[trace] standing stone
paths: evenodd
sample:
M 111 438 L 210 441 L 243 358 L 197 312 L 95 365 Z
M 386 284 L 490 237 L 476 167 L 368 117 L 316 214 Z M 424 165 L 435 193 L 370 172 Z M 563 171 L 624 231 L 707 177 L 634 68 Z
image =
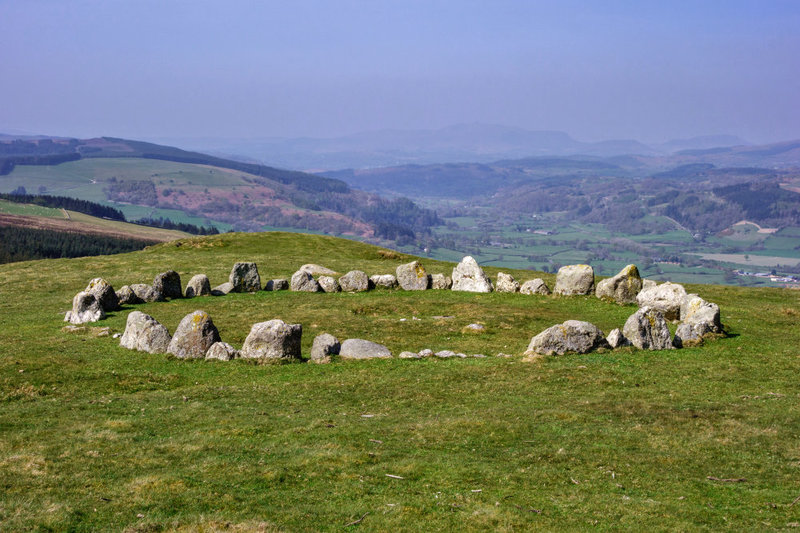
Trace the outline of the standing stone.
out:
M 502 292 L 515 293 L 520 291 L 520 284 L 509 274 L 503 272 L 499 272 L 497 276 L 496 285 L 496 292 Z
M 129 286 L 137 298 L 142 301 L 147 303 L 164 301 L 165 298 L 162 292 L 156 290 L 153 286 L 145 284 L 133 284 Z
M 573 352 L 581 354 L 587 353 L 599 347 L 604 347 L 608 346 L 602 331 L 594 325 L 588 322 L 573 320 L 569 320 L 561 324 L 550 327 L 532 338 L 528 348 L 526 354 L 559 355 L 569 352 Z
M 706 330 L 701 335 L 709 333 L 722 333 L 723 329 L 720 318 L 720 310 L 718 305 L 707 301 L 695 294 L 689 294 L 684 299 L 681 305 L 680 316 L 683 323 L 695 326 L 700 326 L 697 331 Z
M 540 278 L 536 278 L 536 279 L 525 281 L 522 285 L 520 289 L 520 293 L 528 295 L 538 294 L 539 295 L 550 295 L 551 291 L 545 282 Z
M 229 282 L 233 287 L 232 292 L 257 292 L 261 290 L 261 282 L 256 263 L 252 262 L 236 262 L 233 266 L 229 276 Z
M 438 290 L 451 290 L 453 285 L 452 278 L 440 273 L 431 275 L 431 288 Z
M 214 296 L 221 296 L 229 294 L 233 291 L 233 285 L 229 282 L 225 282 L 211 289 L 211 294 Z
M 335 336 L 326 333 L 315 336 L 311 350 L 311 362 L 318 363 L 328 363 L 331 361 L 331 357 L 339 354 L 340 348 L 340 342 Z
M 341 292 L 342 288 L 339 283 L 334 277 L 330 276 L 319 276 L 317 282 L 324 293 L 332 293 Z
M 623 268 L 618 274 L 613 277 L 602 280 L 597 285 L 595 293 L 597 297 L 609 301 L 615 302 L 621 305 L 635 303 L 637 302 L 636 297 L 642 288 L 642 280 L 636 265 L 630 264 Z
M 453 282 L 452 291 L 458 291 L 485 293 L 492 292 L 493 288 L 491 282 L 475 259 L 470 256 L 465 256 L 462 260 L 453 270 L 452 278 Z
M 143 303 L 143 300 L 138 297 L 131 288 L 130 286 L 126 285 L 121 287 L 116 293 L 117 298 L 120 305 L 130 305 Z
M 662 312 L 657 309 L 646 306 L 641 308 L 635 313 L 628 318 L 623 328 L 623 335 L 635 346 L 640 349 L 657 350 L 673 349 L 671 334 L 666 321 Z
M 382 275 L 376 275 L 370 276 L 369 281 L 373 287 L 378 287 L 390 289 L 394 289 L 398 286 L 398 282 L 396 276 L 391 274 L 386 274 Z
M 384 358 L 391 358 L 392 355 L 388 348 L 380 344 L 366 340 L 360 339 L 347 339 L 341 345 L 339 354 L 342 359 L 361 359 Z
M 650 307 L 661 312 L 667 320 L 680 320 L 680 315 L 681 305 L 686 297 L 686 292 L 683 286 L 679 284 L 668 282 L 653 287 L 644 289 L 637 295 L 637 302 L 640 307 Z
M 269 321 L 253 324 L 240 353 L 242 358 L 269 360 L 292 360 L 301 358 L 301 346 L 302 326 L 298 324 L 287 324 L 278 318 Z
M 289 289 L 289 284 L 288 280 L 281 278 L 267 281 L 264 288 L 265 291 L 280 291 Z
M 292 275 L 290 283 L 290 290 L 304 292 L 320 292 L 321 289 L 319 283 L 314 279 L 310 273 L 304 270 L 299 270 Z
M 339 283 L 343 292 L 363 292 L 369 290 L 369 277 L 363 271 L 353 270 L 339 278 Z
M 229 361 L 239 357 L 239 351 L 229 344 L 221 341 L 213 344 L 206 353 L 205 358 L 207 360 L 216 359 L 214 360 Z
M 203 358 L 210 347 L 221 340 L 218 331 L 210 317 L 207 313 L 201 310 L 196 310 L 183 318 L 175 331 L 168 347 L 167 352 L 181 359 L 192 359 Z
M 611 347 L 612 348 L 616 348 L 632 344 L 625 338 L 620 329 L 616 328 L 607 335 L 606 340 Z
M 93 294 L 104 311 L 114 311 L 119 309 L 119 300 L 112 286 L 107 281 L 102 278 L 94 278 L 89 283 L 84 291 Z
M 431 277 L 427 272 L 423 265 L 417 261 L 398 266 L 396 270 L 396 276 L 398 283 L 403 290 L 426 290 L 430 287 L 431 281 Z
M 72 310 L 66 313 L 64 321 L 77 325 L 93 322 L 104 319 L 106 316 L 104 311 L 94 294 L 84 291 L 80 291 L 73 299 L 73 303 Z
M 120 340 L 120 346 L 130 349 L 152 353 L 165 353 L 169 346 L 171 339 L 167 329 L 152 317 L 144 313 L 137 311 L 133 311 L 127 316 L 126 328 Z
M 576 295 L 586 295 L 591 294 L 594 290 L 594 272 L 592 266 L 580 264 L 582 265 L 569 265 L 561 267 L 557 273 L 554 294 L 567 296 Z
M 197 296 L 211 295 L 211 289 L 208 277 L 204 274 L 197 274 L 190 279 L 185 291 L 185 298 L 191 298 Z
M 179 274 L 173 270 L 170 270 L 156 275 L 153 284 L 153 288 L 156 292 L 160 292 L 163 296 L 163 297 L 172 299 L 181 298 L 183 294 L 181 284 L 181 280 Z

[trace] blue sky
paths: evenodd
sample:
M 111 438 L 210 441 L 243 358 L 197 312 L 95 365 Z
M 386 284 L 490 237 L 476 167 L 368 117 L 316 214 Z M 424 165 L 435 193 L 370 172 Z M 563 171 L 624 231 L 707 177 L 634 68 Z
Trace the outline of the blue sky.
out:
M 425 129 L 472 122 L 503 124 L 537 130 L 562 130 L 583 141 L 631 137 L 647 142 L 718 133 L 734 134 L 759 143 L 800 138 L 800 2 L 794 1 L 483 1 L 226 1 L 102 1 L 0 0 L 0 132 L 13 130 L 84 137 L 102 135 L 133 137 L 325 137 L 378 129 Z

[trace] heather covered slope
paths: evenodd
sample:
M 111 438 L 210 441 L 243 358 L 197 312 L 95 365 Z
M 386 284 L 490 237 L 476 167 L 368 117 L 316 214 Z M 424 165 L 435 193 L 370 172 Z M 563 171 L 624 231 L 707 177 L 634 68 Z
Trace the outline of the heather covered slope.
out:
M 564 298 L 432 291 L 411 293 L 380 290 L 356 294 L 256 293 L 137 305 L 173 330 L 182 317 L 197 308 L 209 312 L 225 341 L 240 347 L 252 323 L 275 318 L 303 324 L 303 353 L 308 354 L 314 335 L 326 330 L 340 338 L 360 337 L 384 343 L 392 350 L 446 349 L 490 355 L 487 359 L 353 362 L 324 365 L 189 362 L 121 349 L 113 338 L 62 333 L 62 313 L 91 277 L 103 276 L 114 285 L 151 281 L 156 273 L 171 268 L 180 272 L 184 285 L 194 273 L 207 273 L 213 285 L 225 281 L 234 261 L 257 261 L 262 279 L 288 276 L 302 263 L 319 263 L 342 272 L 358 267 L 370 274 L 388 273 L 408 258 L 364 244 L 319 236 L 272 233 L 221 235 L 166 243 L 126 255 L 0 265 L 0 530 L 338 530 L 362 517 L 356 527 L 368 530 L 486 530 L 618 528 L 691 529 L 778 529 L 800 521 L 798 468 L 800 423 L 798 396 L 800 292 L 711 286 L 687 287 L 720 305 L 730 336 L 698 348 L 661 352 L 619 351 L 548 358 L 534 363 L 493 356 L 500 351 L 519 355 L 536 332 L 570 318 L 589 320 L 605 331 L 621 325 L 634 308 L 608 304 L 591 297 Z M 101 323 L 122 332 L 129 306 Z M 423 260 L 430 272 L 449 272 L 454 265 Z M 461 332 L 472 321 L 486 324 L 484 334 Z M 542 275 L 516 270 L 520 281 Z

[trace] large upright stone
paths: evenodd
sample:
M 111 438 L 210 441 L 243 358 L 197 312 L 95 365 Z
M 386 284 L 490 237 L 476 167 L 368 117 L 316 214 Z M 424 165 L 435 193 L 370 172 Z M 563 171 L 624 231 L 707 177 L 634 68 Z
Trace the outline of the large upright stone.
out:
M 287 324 L 278 318 L 264 322 L 253 324 L 240 352 L 242 358 L 269 360 L 286 360 L 301 359 L 301 348 L 302 326 L 298 324 Z
M 503 272 L 499 272 L 497 276 L 496 283 L 496 292 L 502 292 L 515 293 L 520 291 L 520 284 L 509 274 Z
M 591 294 L 594 290 L 594 273 L 593 268 L 589 265 L 579 264 L 581 265 L 569 265 L 561 267 L 558 271 L 554 291 L 555 294 L 568 296 L 577 295 L 586 295 Z
M 530 354 L 553 355 L 562 355 L 569 352 L 582 354 L 587 353 L 599 347 L 607 347 L 608 345 L 602 331 L 594 325 L 588 322 L 573 320 L 569 320 L 561 324 L 550 327 L 532 338 L 526 353 Z
M 520 288 L 520 293 L 528 295 L 538 294 L 539 295 L 550 295 L 551 291 L 545 282 L 540 278 L 536 278 L 532 280 L 525 281 Z
M 198 296 L 211 295 L 211 290 L 209 278 L 204 274 L 197 274 L 191 278 L 185 290 L 185 297 L 190 298 Z
M 363 271 L 353 270 L 342 276 L 338 280 L 343 292 L 363 292 L 369 290 L 369 277 Z
M 85 292 L 93 294 L 104 311 L 114 311 L 119 309 L 119 300 L 112 286 L 107 281 L 102 278 L 94 278 L 89 283 L 84 291 Z
M 165 353 L 169 346 L 171 339 L 167 329 L 152 317 L 144 313 L 137 311 L 133 311 L 128 315 L 125 330 L 120 340 L 120 345 L 125 348 L 152 353 Z
M 492 292 L 493 288 L 489 279 L 473 257 L 469 256 L 465 256 L 462 260 L 453 270 L 452 278 L 453 282 L 452 291 L 458 291 L 485 293 Z
M 431 278 L 422 264 L 417 261 L 398 266 L 396 270 L 396 276 L 398 283 L 403 290 L 427 290 L 430 286 L 431 282 Z
M 371 341 L 360 339 L 346 339 L 341 345 L 339 352 L 339 356 L 343 359 L 362 359 L 385 358 L 391 358 L 392 355 L 388 348 L 380 344 Z
M 395 289 L 398 285 L 397 279 L 395 275 L 389 274 L 385 274 L 383 275 L 376 275 L 370 276 L 369 280 L 372 287 L 377 287 L 389 289 Z
M 167 352 L 181 359 L 193 359 L 204 358 L 209 348 L 215 343 L 221 341 L 218 331 L 210 317 L 205 311 L 196 310 L 183 318 L 175 331 L 168 347 Z
M 129 287 L 137 298 L 143 302 L 149 303 L 154 302 L 160 302 L 165 300 L 163 293 L 156 290 L 153 286 L 145 284 L 131 284 Z
M 431 274 L 431 288 L 437 290 L 451 290 L 453 285 L 452 278 L 441 273 Z
M 153 287 L 154 291 L 162 293 L 163 297 L 172 299 L 181 298 L 183 294 L 182 289 L 180 276 L 175 270 L 170 270 L 159 274 L 154 278 Z
M 600 281 L 597 285 L 595 293 L 597 297 L 609 301 L 615 302 L 619 304 L 629 304 L 637 302 L 636 297 L 642 288 L 642 280 L 639 274 L 638 268 L 633 263 L 623 268 L 619 273 L 612 277 Z
M 707 301 L 695 294 L 689 294 L 684 299 L 681 305 L 680 316 L 683 323 L 693 325 L 702 325 L 703 335 L 707 333 L 722 333 L 723 327 L 720 318 L 720 309 L 718 305 Z
M 653 287 L 647 288 L 640 291 L 636 298 L 637 302 L 640 307 L 650 307 L 661 312 L 667 320 L 680 320 L 680 315 L 681 305 L 687 295 L 683 286 L 679 284 L 668 282 Z
M 256 263 L 252 262 L 236 262 L 233 266 L 229 276 L 229 282 L 232 286 L 232 292 L 257 292 L 261 290 L 261 282 Z
M 319 283 L 315 280 L 310 273 L 304 270 L 299 270 L 292 275 L 290 283 L 290 291 L 311 292 L 320 292 L 321 290 Z
M 673 349 L 671 334 L 666 321 L 662 312 L 657 309 L 646 306 L 641 308 L 635 313 L 628 318 L 623 328 L 623 335 L 635 346 L 640 349 L 657 350 Z
M 94 294 L 84 291 L 80 291 L 73 299 L 73 303 L 72 310 L 66 313 L 64 321 L 77 325 L 93 322 L 104 319 L 106 316 L 104 311 Z

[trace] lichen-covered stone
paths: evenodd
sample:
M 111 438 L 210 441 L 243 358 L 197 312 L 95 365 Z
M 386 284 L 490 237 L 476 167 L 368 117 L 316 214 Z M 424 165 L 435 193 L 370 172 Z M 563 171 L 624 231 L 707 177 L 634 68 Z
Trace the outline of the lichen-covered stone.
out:
M 341 345 L 338 339 L 332 335 L 327 333 L 323 333 L 315 337 L 312 345 L 310 361 L 316 363 L 326 363 L 330 362 L 332 357 L 339 354 Z
M 520 291 L 520 284 L 509 274 L 503 272 L 499 272 L 497 276 L 496 282 L 496 286 L 495 291 L 500 292 L 515 293 Z
M 700 323 L 696 324 L 690 324 L 682 323 L 678 325 L 672 343 L 675 348 L 686 348 L 703 345 L 704 340 L 704 336 L 711 332 L 707 328 L 707 324 Z
M 535 278 L 535 279 L 526 281 L 521 285 L 520 289 L 520 293 L 528 295 L 550 295 L 551 291 L 545 282 L 540 278 Z
M 93 294 L 105 312 L 119 310 L 119 300 L 112 286 L 107 281 L 102 278 L 93 278 L 88 284 L 84 292 Z
M 256 262 L 236 262 L 233 266 L 229 276 L 229 282 L 232 286 L 232 292 L 237 292 L 241 293 L 248 292 L 257 292 L 261 290 L 261 283 Z
M 68 322 L 75 325 L 79 325 L 104 319 L 106 316 L 104 311 L 94 294 L 85 291 L 81 291 L 74 296 L 73 301 L 72 310 L 67 312 L 65 316 L 64 321 Z
M 323 292 L 332 293 L 341 292 L 342 288 L 339 283 L 334 277 L 330 276 L 320 276 L 317 280 L 318 283 Z
M 280 291 L 289 289 L 289 281 L 283 278 L 268 280 L 264 287 L 264 291 Z
M 722 333 L 723 329 L 720 317 L 720 309 L 718 305 L 707 301 L 695 294 L 689 294 L 684 299 L 681 305 L 680 316 L 683 323 L 693 325 L 703 325 L 702 328 L 698 327 L 696 331 L 704 331 L 702 335 L 709 333 Z
M 396 270 L 396 278 L 400 287 L 404 290 L 426 290 L 430 288 L 431 282 L 431 277 L 427 272 L 424 266 L 416 260 L 412 262 L 398 266 Z
M 143 303 L 143 300 L 140 299 L 128 285 L 125 285 L 115 292 L 117 297 L 119 305 L 133 305 Z
M 211 295 L 211 290 L 209 278 L 204 274 L 197 274 L 191 278 L 185 290 L 185 297 L 190 298 L 198 296 Z
M 630 264 L 623 268 L 619 273 L 612 277 L 600 281 L 597 285 L 595 293 L 597 297 L 602 299 L 620 304 L 629 304 L 637 302 L 636 297 L 642 288 L 642 280 L 636 265 Z
M 163 297 L 172 299 L 181 298 L 183 294 L 180 276 L 175 270 L 170 270 L 165 272 L 160 273 L 154 278 L 153 289 L 157 292 L 161 293 Z
M 438 290 L 451 290 L 453 285 L 452 278 L 441 273 L 431 274 L 431 288 Z
M 369 277 L 363 271 L 357 270 L 353 270 L 342 276 L 338 280 L 343 292 L 363 292 L 369 290 Z
M 167 352 L 181 359 L 193 359 L 204 358 L 209 348 L 215 343 L 221 341 L 218 331 L 210 317 L 205 311 L 196 310 L 183 318 L 174 333 L 168 347 Z
M 635 346 L 640 349 L 657 350 L 673 349 L 672 340 L 668 325 L 662 312 L 655 308 L 646 306 L 641 308 L 635 313 L 628 318 L 623 328 L 623 335 Z
M 310 273 L 304 270 L 299 270 L 292 275 L 290 283 L 290 291 L 309 292 L 320 292 L 321 288 L 318 282 L 314 279 Z
M 575 320 L 568 320 L 561 324 L 550 327 L 532 338 L 527 350 L 526 354 L 555 355 L 562 355 L 569 352 L 584 354 L 600 347 L 608 347 L 602 331 L 594 325 L 588 322 Z
M 458 291 L 485 293 L 492 292 L 493 288 L 491 282 L 475 259 L 470 256 L 465 256 L 457 266 L 453 269 L 452 278 L 453 282 L 452 291 Z
M 637 296 L 637 302 L 640 307 L 650 307 L 659 311 L 663 314 L 666 320 L 680 320 L 680 315 L 681 305 L 686 297 L 686 292 L 683 286 L 679 284 L 668 282 L 663 283 L 663 284 L 648 288 L 642 289 Z
M 125 330 L 120 340 L 120 346 L 133 350 L 144 351 L 150 353 L 165 353 L 170 345 L 171 338 L 167 329 L 152 317 L 144 313 L 137 311 L 133 311 L 128 315 Z
M 153 286 L 145 284 L 131 284 L 129 287 L 140 301 L 148 303 L 155 302 L 160 302 L 165 300 L 163 293 L 155 289 Z
M 382 275 L 376 275 L 370 276 L 369 280 L 372 286 L 378 288 L 394 289 L 394 288 L 398 287 L 398 282 L 396 276 L 391 274 L 386 274 Z
M 213 344 L 206 353 L 205 358 L 207 360 L 213 360 L 229 361 L 239 357 L 239 351 L 229 344 L 221 341 Z
M 278 318 L 264 322 L 253 324 L 240 352 L 242 358 L 269 360 L 293 360 L 301 358 L 301 346 L 302 326 L 298 324 L 287 324 Z
M 553 292 L 558 295 L 570 296 L 575 295 L 588 295 L 594 292 L 594 269 L 589 265 L 579 264 L 581 265 L 570 265 L 564 266 L 559 269 L 557 274 L 555 287 Z
M 392 355 L 388 348 L 380 344 L 370 341 L 362 339 L 348 339 L 341 343 L 339 354 L 342 359 L 362 359 L 385 358 L 391 358 Z

